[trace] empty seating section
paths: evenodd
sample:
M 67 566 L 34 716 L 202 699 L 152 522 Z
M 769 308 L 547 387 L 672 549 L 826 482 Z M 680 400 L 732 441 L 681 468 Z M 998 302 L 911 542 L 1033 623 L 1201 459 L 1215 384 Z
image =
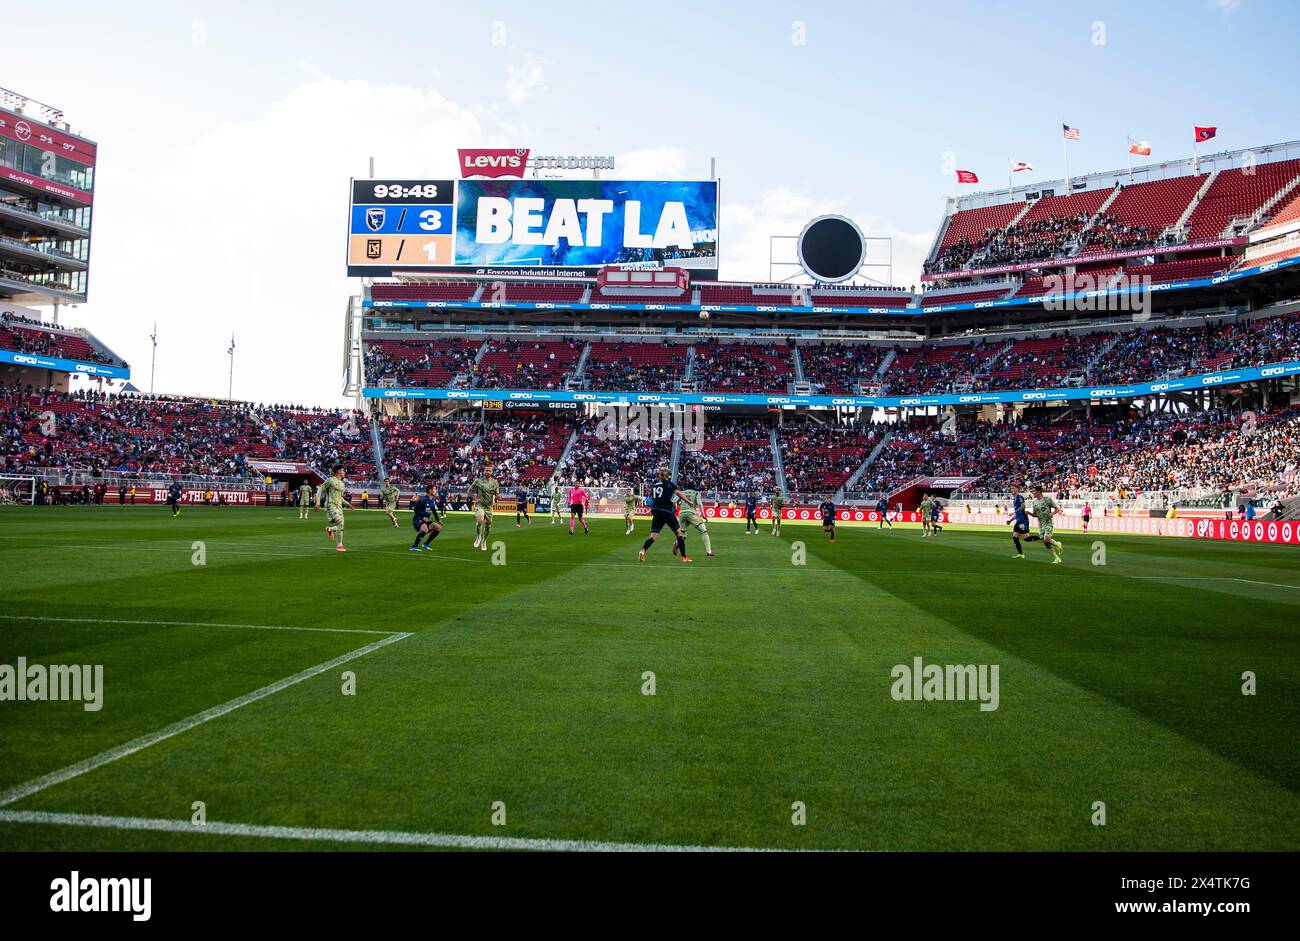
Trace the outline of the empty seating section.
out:
M 1267 224 L 1271 226 L 1292 222 L 1300 218 L 1300 195 L 1293 191 L 1290 195 L 1281 201 L 1280 207 L 1274 207 L 1275 211 L 1268 217 Z
M 596 342 L 591 344 L 583 375 L 584 382 L 590 389 L 612 391 L 647 391 L 662 392 L 675 390 L 684 373 L 687 361 L 687 345 L 652 342 Z
M 1286 184 L 1300 174 L 1300 159 L 1269 163 L 1260 163 L 1252 167 L 1228 169 L 1219 173 L 1189 218 L 1188 239 L 1207 239 L 1218 238 L 1233 219 L 1249 217 Z
M 550 341 L 525 341 L 493 339 L 473 369 L 475 387 L 505 389 L 555 389 L 562 386 L 566 377 L 573 373 L 582 349 L 582 343 L 568 340 Z
M 371 286 L 371 297 L 378 301 L 469 301 L 478 289 L 480 283 L 474 282 L 440 281 L 425 281 L 423 282 L 395 282 L 377 283 Z
M 1216 255 L 1208 258 L 1183 259 L 1174 261 L 1149 265 L 1139 265 L 1129 266 L 1124 273 L 1131 279 L 1150 278 L 1153 284 L 1181 280 L 1207 278 L 1223 270 L 1231 264 L 1232 259 Z
M 1133 184 L 1124 187 L 1105 212 L 1124 226 L 1144 226 L 1156 237 L 1165 228 L 1178 220 L 1206 179 L 1206 173 Z M 1105 246 L 1090 244 L 1086 250 L 1090 252 L 1106 251 Z
M 475 356 L 483 343 L 482 339 L 445 338 L 421 340 L 369 339 L 365 344 L 365 368 L 367 381 L 372 385 L 387 380 L 399 386 L 440 388 L 464 384 L 455 382 L 456 376 L 467 377 L 471 374 Z
M 911 294 L 890 294 L 870 292 L 864 293 L 834 292 L 823 292 L 813 291 L 812 296 L 813 307 L 849 307 L 862 308 L 879 307 L 900 308 L 908 306 L 913 298 Z
M 480 299 L 482 303 L 526 302 L 539 303 L 578 303 L 583 299 L 588 285 L 584 282 L 577 281 L 561 282 L 522 282 L 501 280 L 486 283 Z
M 710 341 L 695 344 L 695 377 L 701 388 L 712 391 L 753 392 L 777 390 L 784 391 L 788 382 L 795 378 L 792 355 L 789 347 L 774 344 L 720 343 Z
M 940 246 L 941 250 L 954 245 L 963 240 L 974 242 L 984 239 L 986 230 L 1005 228 L 1025 206 L 1022 200 L 973 209 L 959 211 L 951 217 Z
M 1009 287 L 1003 286 L 995 289 L 984 289 L 962 292 L 949 292 L 941 293 L 929 292 L 922 297 L 921 307 L 927 307 L 953 304 L 972 303 L 1003 298 L 1009 293 Z

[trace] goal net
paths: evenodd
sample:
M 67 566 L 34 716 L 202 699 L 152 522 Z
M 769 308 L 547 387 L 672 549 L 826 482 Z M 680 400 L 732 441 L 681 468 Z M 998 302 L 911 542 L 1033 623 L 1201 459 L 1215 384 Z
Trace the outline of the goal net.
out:
M 0 475 L 0 506 L 13 505 L 34 505 L 36 489 L 36 477 L 27 475 Z

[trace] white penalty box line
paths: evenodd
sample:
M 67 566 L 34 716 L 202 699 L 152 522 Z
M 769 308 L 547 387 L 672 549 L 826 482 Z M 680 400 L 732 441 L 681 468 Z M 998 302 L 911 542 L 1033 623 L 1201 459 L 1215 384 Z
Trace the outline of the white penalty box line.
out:
M 182 719 L 164 728 L 137 738 L 61 769 L 44 775 L 0 793 L 0 808 L 4 807 L 119 760 L 320 675 L 339 666 L 412 636 L 411 632 L 392 632 L 381 639 L 211 708 Z
M 714 846 L 463 835 L 404 831 L 310 828 L 211 821 L 201 825 L 185 821 L 169 819 L 54 812 L 0 810 L 0 824 L 8 823 L 82 827 L 123 831 L 143 831 L 365 845 L 392 845 L 431 848 L 503 851 L 582 852 L 683 852 L 687 853 L 790 852 L 796 851 L 768 848 Z

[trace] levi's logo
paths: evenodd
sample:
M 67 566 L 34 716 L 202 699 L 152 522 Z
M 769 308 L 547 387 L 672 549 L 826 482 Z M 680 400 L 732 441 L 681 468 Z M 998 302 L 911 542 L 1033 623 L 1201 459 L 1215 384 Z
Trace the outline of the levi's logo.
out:
M 481 176 L 491 178 L 506 176 L 521 177 L 526 167 L 529 149 L 458 149 L 459 159 L 462 177 Z

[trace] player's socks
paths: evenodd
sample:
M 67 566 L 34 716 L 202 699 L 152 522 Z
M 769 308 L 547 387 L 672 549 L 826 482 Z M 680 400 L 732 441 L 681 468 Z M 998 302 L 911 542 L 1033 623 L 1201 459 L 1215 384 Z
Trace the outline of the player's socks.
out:
M 441 530 L 431 530 L 429 534 L 424 538 L 424 543 L 426 546 L 434 540 L 439 534 Z
M 1020 538 L 1017 536 L 1013 536 L 1013 541 L 1015 545 L 1016 549 L 1017 555 L 1023 555 L 1023 549 Z
M 709 533 L 702 533 L 702 540 L 707 556 L 712 556 L 713 554 L 711 547 L 711 541 Z
M 642 555 L 650 549 L 653 544 L 655 540 L 648 537 L 643 544 L 641 551 Z
M 569 521 L 569 534 L 572 535 L 574 531 L 574 519 L 571 517 Z

